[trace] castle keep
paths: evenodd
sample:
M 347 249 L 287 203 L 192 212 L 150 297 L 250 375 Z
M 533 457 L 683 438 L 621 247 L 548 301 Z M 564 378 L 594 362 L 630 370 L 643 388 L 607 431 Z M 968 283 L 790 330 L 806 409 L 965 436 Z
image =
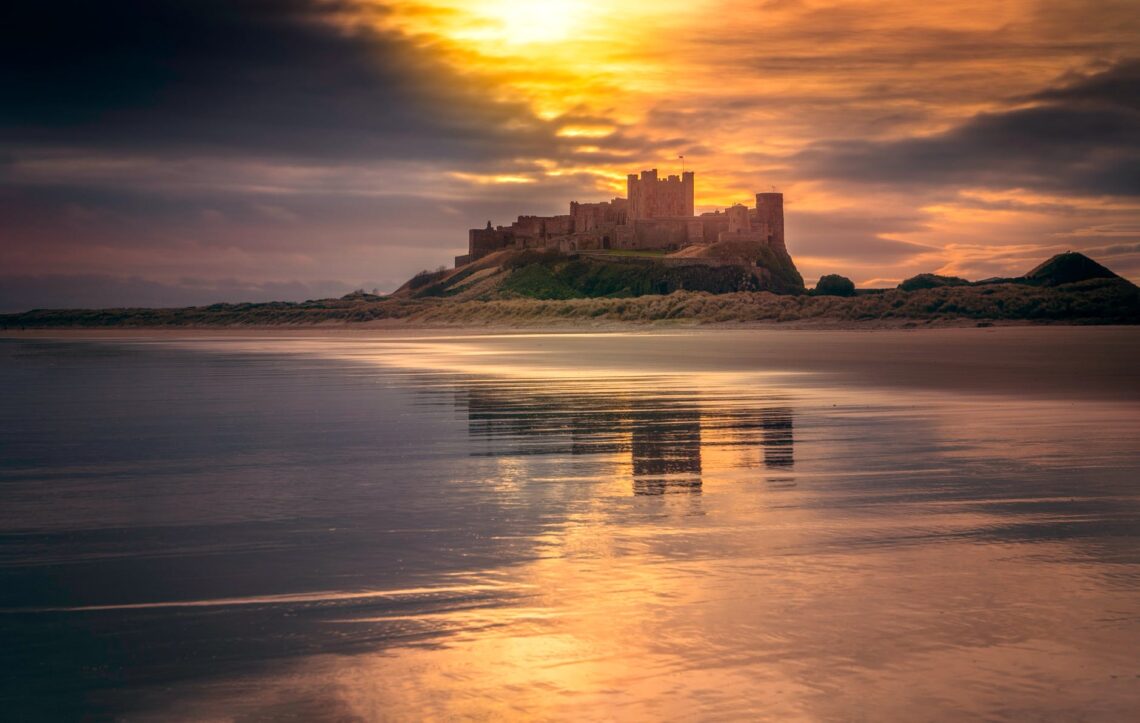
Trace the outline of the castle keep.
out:
M 677 251 L 686 247 L 735 240 L 761 243 L 785 254 L 782 193 L 756 193 L 755 209 L 738 204 L 724 211 L 694 215 L 695 174 L 690 172 L 659 179 L 657 169 L 627 176 L 627 197 L 598 203 L 571 202 L 568 215 L 549 216 L 521 216 L 509 226 L 493 226 L 490 221 L 485 228 L 469 230 L 469 253 L 455 258 L 456 266 L 464 265 L 501 249 L 557 249 L 566 253 L 612 249 Z
M 630 174 L 627 178 L 627 194 L 630 219 L 636 220 L 656 218 L 689 217 L 694 216 L 694 172 L 684 172 L 680 178 L 671 175 L 666 179 L 658 179 L 657 169 L 643 171 L 640 177 Z

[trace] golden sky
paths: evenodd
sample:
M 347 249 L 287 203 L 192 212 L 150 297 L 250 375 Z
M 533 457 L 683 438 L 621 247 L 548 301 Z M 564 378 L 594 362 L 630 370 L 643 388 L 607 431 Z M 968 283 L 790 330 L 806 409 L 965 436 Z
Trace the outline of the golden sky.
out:
M 172 289 L 173 296 L 312 293 L 341 285 L 392 288 L 418 269 L 443 264 L 465 249 L 466 229 L 523 215 L 565 213 L 569 200 L 603 200 L 623 192 L 625 174 L 648 168 L 697 171 L 697 208 L 710 211 L 774 188 L 785 193 L 789 249 L 809 284 L 824 273 L 842 273 L 865 285 L 892 285 L 914 273 L 934 271 L 975 278 L 1022 273 L 1055 252 L 1081 249 L 1127 277 L 1140 278 L 1140 19 L 1134 0 L 949 0 L 936 4 L 859 0 L 485 0 L 284 0 L 280 3 L 114 0 L 100 13 L 91 9 L 54 42 L 67 50 L 57 61 L 42 56 L 48 9 L 18 9 L 6 45 L 16 101 L 0 119 L 0 209 L 11 210 L 1 262 L 23 278 L 53 274 L 132 278 Z
M 589 175 L 600 192 L 622 194 L 625 174 L 650 165 L 675 170 L 680 154 L 699 175 L 698 205 L 707 210 L 728 205 L 774 186 L 788 194 L 792 250 L 796 251 L 797 214 L 848 215 L 859 222 L 884 221 L 868 235 L 883 249 L 862 260 L 858 245 L 822 244 L 796 254 L 806 271 L 838 269 L 864 282 L 894 283 L 913 270 L 935 268 L 946 273 L 1016 273 L 1050 251 L 1090 242 L 1140 240 L 1136 200 L 1094 192 L 1077 195 L 1020 186 L 962 183 L 931 189 L 866 187 L 855 179 L 824 179 L 800 165 L 799 155 L 825 144 L 872 143 L 889 152 L 890 144 L 951 133 L 979 116 L 1039 107 L 1034 94 L 1105 70 L 1135 53 L 1140 36 L 1135 6 L 1125 3 L 951 1 L 932 5 L 901 0 L 796 1 L 678 0 L 550 0 L 545 2 L 431 0 L 387 5 L 374 21 L 426 47 L 497 99 L 524 103 L 536 117 L 554 123 L 558 137 L 581 141 L 555 155 L 511 158 L 479 175 L 458 176 L 473 183 L 536 184 L 567 175 Z M 891 247 L 898 253 L 888 266 L 878 252 Z M 1082 223 L 1056 222 L 1059 214 Z

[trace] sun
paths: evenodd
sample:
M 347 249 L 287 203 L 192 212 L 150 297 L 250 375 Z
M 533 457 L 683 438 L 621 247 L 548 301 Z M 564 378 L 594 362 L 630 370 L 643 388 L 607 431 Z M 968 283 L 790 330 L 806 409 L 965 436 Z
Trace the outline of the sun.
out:
M 583 17 L 590 9 L 584 0 L 486 0 L 482 2 L 468 4 L 467 8 L 479 21 L 478 33 L 489 39 L 513 45 L 521 45 L 560 42 L 569 39 L 580 25 Z
M 426 49 L 466 77 L 477 80 L 482 76 L 494 98 L 518 100 L 528 104 L 544 120 L 562 115 L 572 108 L 581 109 L 597 98 L 611 103 L 615 78 L 620 75 L 611 54 L 620 43 L 616 39 L 628 24 L 617 21 L 616 12 L 629 10 L 624 0 L 405 0 L 360 0 L 383 10 L 369 15 L 367 22 L 376 23 L 380 29 L 394 31 Z
M 511 53 L 518 46 L 560 45 L 591 27 L 606 27 L 601 18 L 613 11 L 597 0 L 415 0 L 411 2 L 383 3 L 382 24 L 418 34 L 439 36 L 453 43 L 481 45 L 482 52 L 492 55 Z M 366 0 L 375 4 L 380 0 Z

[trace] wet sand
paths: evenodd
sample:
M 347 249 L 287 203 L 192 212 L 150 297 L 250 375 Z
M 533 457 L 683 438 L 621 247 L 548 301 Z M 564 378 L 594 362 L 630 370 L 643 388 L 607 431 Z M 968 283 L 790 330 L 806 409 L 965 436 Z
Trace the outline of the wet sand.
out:
M 794 720 L 1128 720 L 1140 715 L 1140 416 L 1135 329 L 1054 327 L 855 332 L 712 330 L 600 334 L 180 333 L 0 340 L 0 445 L 0 706 L 17 720 L 96 718 L 143 720 L 703 719 Z

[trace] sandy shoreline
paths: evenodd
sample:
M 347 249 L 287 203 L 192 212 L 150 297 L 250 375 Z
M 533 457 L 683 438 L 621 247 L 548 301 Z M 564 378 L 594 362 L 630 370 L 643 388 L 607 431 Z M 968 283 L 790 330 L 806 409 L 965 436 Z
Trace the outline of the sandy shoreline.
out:
M 121 326 L 93 327 L 54 327 L 0 328 L 0 338 L 48 338 L 52 337 L 91 338 L 154 336 L 173 337 L 191 335 L 248 336 L 302 336 L 321 335 L 354 336 L 395 333 L 399 334 L 465 336 L 513 334 L 643 333 L 689 331 L 767 330 L 848 332 L 923 331 L 952 329 L 1065 327 L 1134 328 L 1127 325 L 1096 325 L 1050 321 L 1004 320 L 985 321 L 959 319 L 926 321 L 898 320 L 871 320 L 859 322 L 829 320 L 780 322 L 751 321 L 737 322 L 697 322 L 689 320 L 673 320 L 650 322 L 633 322 L 609 321 L 592 323 L 577 320 L 560 323 L 524 324 L 495 324 L 423 323 L 412 321 L 385 320 L 351 323 L 295 324 Z

